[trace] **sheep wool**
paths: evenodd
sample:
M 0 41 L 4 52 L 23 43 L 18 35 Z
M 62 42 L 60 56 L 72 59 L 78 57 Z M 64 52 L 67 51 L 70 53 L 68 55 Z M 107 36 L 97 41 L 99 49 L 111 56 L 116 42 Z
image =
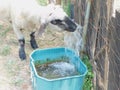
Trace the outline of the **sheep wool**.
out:
M 43 32 L 44 32 L 46 28 L 50 23 L 54 26 L 56 26 L 63 30 L 64 32 L 64 30 L 72 32 L 75 31 L 77 26 L 76 25 L 67 15 L 62 8 L 62 7 L 51 2 L 52 3 L 46 6 L 40 6 L 36 0 L 0 0 L 0 20 L 7 21 L 11 22 L 12 24 L 13 29 L 18 39 L 20 47 L 19 50 L 19 56 L 22 60 L 25 59 L 26 59 L 25 46 L 25 41 L 24 36 L 21 30 L 29 30 L 30 33 L 31 31 L 30 38 L 30 43 L 32 48 L 34 49 L 38 48 L 38 46 L 35 39 L 39 36 L 41 36 Z

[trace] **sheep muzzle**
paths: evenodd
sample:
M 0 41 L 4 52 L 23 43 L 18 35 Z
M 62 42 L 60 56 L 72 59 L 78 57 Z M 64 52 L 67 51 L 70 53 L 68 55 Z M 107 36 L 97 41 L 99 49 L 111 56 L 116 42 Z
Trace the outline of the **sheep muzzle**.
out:
M 70 18 L 66 17 L 62 20 L 58 19 L 54 20 L 51 21 L 51 24 L 56 25 L 60 28 L 67 31 L 72 32 L 74 32 L 76 30 L 77 26 L 75 23 L 76 22 L 73 22 Z

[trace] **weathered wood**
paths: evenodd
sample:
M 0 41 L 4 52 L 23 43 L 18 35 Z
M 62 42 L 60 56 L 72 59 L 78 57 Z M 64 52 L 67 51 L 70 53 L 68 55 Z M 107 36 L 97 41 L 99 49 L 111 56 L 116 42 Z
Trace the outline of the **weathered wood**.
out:
M 93 65 L 93 69 L 96 75 L 94 79 L 95 83 L 94 84 L 96 88 L 96 90 L 119 90 L 120 88 L 120 50 L 119 46 L 120 48 L 120 13 L 117 12 L 116 16 L 117 17 L 113 19 L 111 18 L 112 14 L 112 8 L 113 0 L 92 0 L 90 12 L 90 18 L 89 20 L 87 33 L 86 40 L 87 40 L 86 45 L 86 52 L 89 56 L 92 64 Z M 73 0 L 74 2 L 74 15 L 75 21 L 82 25 L 83 27 L 85 24 L 85 20 L 86 2 L 89 0 Z
M 86 50 L 85 49 L 86 43 L 86 38 L 88 26 L 89 18 L 91 5 L 91 0 L 88 0 L 87 5 L 85 18 L 84 22 L 83 31 L 83 36 L 82 34 L 83 40 L 83 46 L 82 51 Z
M 94 10 L 101 16 L 96 16 L 96 15 L 92 13 L 90 16 L 91 17 L 98 17 L 96 18 L 90 18 L 90 21 L 95 23 L 89 24 L 89 29 L 87 39 L 90 41 L 87 41 L 88 47 L 90 49 L 87 49 L 89 52 L 90 57 L 95 58 L 97 63 L 97 66 L 94 67 L 99 69 L 96 70 L 100 72 L 101 73 L 98 73 L 96 83 L 97 83 L 96 87 L 97 85 L 96 89 L 99 90 L 103 89 L 104 90 L 119 90 L 120 82 L 120 78 L 118 74 L 120 73 L 120 70 L 117 68 L 120 68 L 120 64 L 118 64 L 118 62 L 120 63 L 119 55 L 120 56 L 119 46 L 117 46 L 120 41 L 118 38 L 120 38 L 119 36 L 120 32 L 116 32 L 119 31 L 120 31 L 119 29 L 120 27 L 119 26 L 120 24 L 116 21 L 120 21 L 119 19 L 120 14 L 117 18 L 116 16 L 117 19 L 114 20 L 115 24 L 113 26 L 113 22 L 111 25 L 110 23 L 110 29 L 109 26 L 108 26 L 111 21 L 112 4 L 110 3 L 113 1 L 109 0 L 105 0 L 97 1 L 96 0 L 92 1 L 95 3 L 95 1 L 98 3 L 99 2 L 101 2 L 97 7 L 100 5 L 101 10 L 97 9 L 99 8 L 91 9 L 91 11 Z M 101 46 L 105 45 L 105 47 L 104 52 L 101 47 L 103 47 Z M 101 82 L 101 81 L 98 77 L 100 77 L 104 80 Z M 97 30 L 94 29 L 95 27 L 97 24 Z M 109 31 L 111 33 L 111 37 L 109 33 Z M 95 50 L 95 55 L 94 52 L 93 47 Z M 95 7 L 95 4 L 92 6 L 93 7 Z M 95 32 L 93 32 L 93 30 L 97 31 Z M 96 36 L 95 34 L 93 33 L 96 33 Z M 93 36 L 95 35 L 95 37 Z M 95 43 L 96 41 L 96 45 Z M 116 53 L 117 51 L 117 55 Z M 97 54 L 97 58 L 96 56 Z M 99 22 L 96 22 L 97 21 Z M 119 44 L 120 46 L 120 43 Z
M 117 17 L 113 18 L 112 19 L 109 26 L 110 26 L 109 29 L 109 42 L 110 46 L 109 51 L 109 59 L 110 63 L 109 72 L 109 80 L 108 78 L 109 82 L 108 85 L 108 90 L 119 90 L 120 88 L 120 75 L 119 77 L 120 73 L 120 47 L 119 49 L 120 45 L 120 12 L 116 12 L 116 16 Z
M 61 5 L 61 0 L 56 0 L 56 4 Z
M 61 5 L 61 0 L 48 0 L 48 3 L 55 2 L 57 4 Z

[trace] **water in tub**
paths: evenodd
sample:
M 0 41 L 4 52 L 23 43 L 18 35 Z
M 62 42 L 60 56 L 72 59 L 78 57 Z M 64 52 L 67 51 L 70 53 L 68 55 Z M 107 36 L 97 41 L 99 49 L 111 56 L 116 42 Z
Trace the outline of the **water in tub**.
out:
M 68 61 L 64 60 L 60 60 L 58 61 L 45 64 L 37 65 L 36 64 L 36 68 L 38 75 L 49 79 L 53 79 L 58 78 L 70 76 L 79 75 L 79 74 L 76 69 L 74 65 L 75 64 L 73 64 Z

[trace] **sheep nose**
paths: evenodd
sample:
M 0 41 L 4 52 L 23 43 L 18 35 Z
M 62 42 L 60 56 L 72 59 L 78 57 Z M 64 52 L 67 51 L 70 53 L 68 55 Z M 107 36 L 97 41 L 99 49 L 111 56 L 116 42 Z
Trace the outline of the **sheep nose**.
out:
M 75 22 L 73 21 L 71 21 L 73 20 L 67 17 L 65 17 L 65 22 L 68 26 L 69 31 L 68 29 L 68 31 L 73 32 L 76 30 L 77 26 Z
M 75 23 L 73 26 L 72 24 L 73 31 L 75 31 L 77 27 L 77 25 Z
M 69 26 L 69 30 L 70 32 L 74 32 L 77 28 L 77 25 L 74 23 Z

